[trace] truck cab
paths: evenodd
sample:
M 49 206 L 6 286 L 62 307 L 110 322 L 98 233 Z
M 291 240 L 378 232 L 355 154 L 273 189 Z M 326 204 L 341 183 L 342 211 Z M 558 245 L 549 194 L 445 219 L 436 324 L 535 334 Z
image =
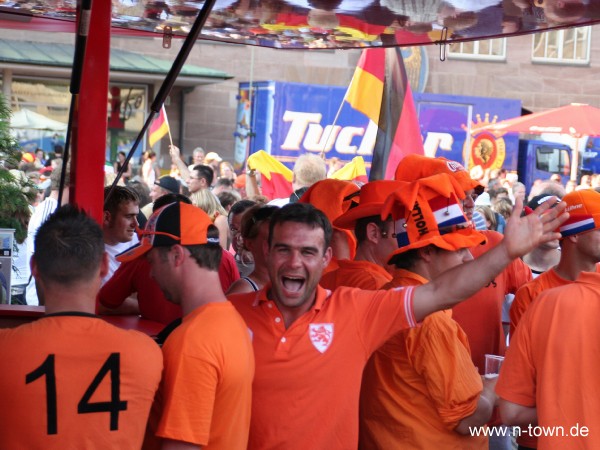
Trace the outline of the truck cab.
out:
M 539 140 L 521 139 L 519 142 L 518 163 L 517 172 L 520 180 L 530 189 L 535 179 L 548 180 L 552 174 L 560 174 L 563 185 L 569 180 L 571 167 L 572 155 L 572 149 L 568 146 L 564 144 Z

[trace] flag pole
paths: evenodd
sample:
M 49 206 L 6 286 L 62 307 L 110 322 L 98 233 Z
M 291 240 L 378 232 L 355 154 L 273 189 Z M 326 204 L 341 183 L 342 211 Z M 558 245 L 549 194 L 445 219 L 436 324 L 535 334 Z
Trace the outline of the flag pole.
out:
M 163 115 L 164 113 L 165 122 L 167 126 L 168 136 L 170 141 L 170 145 L 173 146 L 173 141 L 169 123 L 167 115 L 166 110 L 163 103 L 162 107 Z
M 336 125 L 347 97 L 349 91 L 354 79 L 356 73 L 355 69 L 347 89 L 342 100 L 335 116 L 332 124 L 320 154 L 321 158 L 325 161 L 325 149 L 327 148 Z
M 105 203 L 108 201 L 124 171 L 124 167 L 129 163 L 141 140 L 155 116 L 159 111 L 171 89 L 185 62 L 209 15 L 216 0 L 206 0 L 186 38 L 167 76 L 163 82 L 152 104 L 147 118 L 135 141 L 126 157 L 124 164 L 121 170 L 117 172 L 117 175 L 111 186 L 109 191 L 105 197 Z

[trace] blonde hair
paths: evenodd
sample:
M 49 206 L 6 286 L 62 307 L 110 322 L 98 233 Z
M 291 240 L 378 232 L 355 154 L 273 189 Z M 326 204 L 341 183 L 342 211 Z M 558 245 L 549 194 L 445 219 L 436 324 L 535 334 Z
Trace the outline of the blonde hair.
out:
M 190 199 L 193 205 L 201 209 L 208 214 L 213 222 L 218 215 L 222 215 L 227 217 L 227 213 L 220 203 L 218 199 L 210 190 L 206 189 L 201 189 L 191 194 Z
M 311 185 L 326 178 L 327 172 L 325 161 L 318 156 L 307 153 L 302 155 L 296 160 L 293 171 L 293 179 L 294 189 L 313 186 Z

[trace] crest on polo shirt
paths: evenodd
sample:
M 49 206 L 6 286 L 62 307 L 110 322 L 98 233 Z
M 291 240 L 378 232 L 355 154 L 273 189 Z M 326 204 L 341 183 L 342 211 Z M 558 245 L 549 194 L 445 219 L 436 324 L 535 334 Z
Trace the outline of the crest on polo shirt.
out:
M 309 324 L 309 336 L 311 341 L 314 346 L 319 352 L 324 353 L 328 349 L 332 342 L 334 333 L 334 323 L 319 323 L 317 324 Z

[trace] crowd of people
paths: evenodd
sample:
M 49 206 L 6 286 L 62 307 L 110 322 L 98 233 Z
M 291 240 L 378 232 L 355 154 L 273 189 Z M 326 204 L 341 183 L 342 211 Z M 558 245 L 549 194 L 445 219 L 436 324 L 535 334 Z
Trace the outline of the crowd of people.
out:
M 32 279 L 26 296 L 27 303 L 46 305 L 46 316 L 34 322 L 0 332 L 7 370 L 0 372 L 0 397 L 8 399 L 0 413 L 7 432 L 0 433 L 0 447 L 88 448 L 337 449 L 444 448 L 509 449 L 516 425 L 520 448 L 598 448 L 597 416 L 594 370 L 599 349 L 595 321 L 600 250 L 600 195 L 590 182 L 568 192 L 559 180 L 539 181 L 528 194 L 523 185 L 501 170 L 476 181 L 459 163 L 409 154 L 397 166 L 394 179 L 359 183 L 328 178 L 328 164 L 318 156 L 304 155 L 295 163 L 292 196 L 275 200 L 263 197 L 255 172 L 237 176 L 218 154 L 196 149 L 190 164 L 185 163 L 177 146 L 170 146 L 171 173 L 163 176 L 150 152 L 137 175 L 133 170 L 118 186 L 106 188 L 103 221 L 98 225 L 75 206 L 56 207 L 57 183 L 52 181 L 52 194 L 36 207 L 28 229 Z M 154 342 L 139 332 L 119 330 L 99 319 L 104 314 L 135 314 L 166 326 Z M 506 355 L 499 378 L 484 377 L 486 355 Z M 577 424 L 578 433 L 548 436 L 530 427 L 562 427 L 567 431 Z M 114 169 L 129 171 L 119 159 Z

